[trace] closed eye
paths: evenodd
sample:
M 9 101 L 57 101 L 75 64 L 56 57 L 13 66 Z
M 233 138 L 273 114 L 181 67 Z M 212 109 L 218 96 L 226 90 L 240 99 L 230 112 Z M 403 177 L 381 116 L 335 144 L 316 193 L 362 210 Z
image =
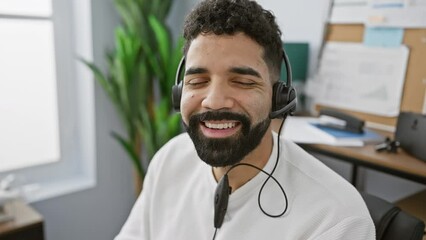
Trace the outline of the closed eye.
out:
M 190 79 L 185 82 L 185 84 L 193 87 L 199 86 L 204 84 L 208 83 L 208 79 L 204 78 L 192 78 L 194 79 Z
M 253 82 L 246 82 L 236 81 L 236 83 L 243 85 L 250 86 L 256 84 Z
M 236 79 L 232 81 L 233 83 L 238 85 L 241 86 L 247 87 L 256 85 L 256 82 L 255 82 L 251 80 L 240 79 Z

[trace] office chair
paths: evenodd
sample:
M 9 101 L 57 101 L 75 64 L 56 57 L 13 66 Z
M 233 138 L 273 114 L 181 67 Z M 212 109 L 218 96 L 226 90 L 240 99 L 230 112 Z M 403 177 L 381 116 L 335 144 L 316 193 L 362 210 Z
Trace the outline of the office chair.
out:
M 384 200 L 369 194 L 365 193 L 360 193 L 366 204 L 376 228 L 376 240 L 422 240 L 425 226 L 424 222 L 406 213 L 396 206 Z

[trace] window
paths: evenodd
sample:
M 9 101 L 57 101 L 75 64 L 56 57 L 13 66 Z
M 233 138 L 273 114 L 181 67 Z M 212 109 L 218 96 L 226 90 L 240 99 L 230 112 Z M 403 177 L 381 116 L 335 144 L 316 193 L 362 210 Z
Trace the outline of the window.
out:
M 2 16 L 0 23 L 0 31 L 3 35 L 0 39 L 0 64 L 1 68 L 0 75 L 0 110 L 1 114 L 0 137 L 0 142 L 3 147 L 0 153 L 1 164 L 0 171 L 4 171 L 46 163 L 58 161 L 60 157 L 56 82 L 55 63 L 53 35 L 53 24 L 51 18 L 51 9 L 46 0 L 43 8 L 25 9 L 15 3 L 20 1 L 4 1 L 0 3 L 0 12 Z
M 0 5 L 0 31 L 2 36 L 0 40 L 0 133 L 0 178 L 11 173 L 16 175 L 22 184 L 34 186 L 27 196 L 29 201 L 36 201 L 93 186 L 95 182 L 94 124 L 93 80 L 89 71 L 77 58 L 92 59 L 90 0 L 61 1 L 43 0 L 1 0 Z

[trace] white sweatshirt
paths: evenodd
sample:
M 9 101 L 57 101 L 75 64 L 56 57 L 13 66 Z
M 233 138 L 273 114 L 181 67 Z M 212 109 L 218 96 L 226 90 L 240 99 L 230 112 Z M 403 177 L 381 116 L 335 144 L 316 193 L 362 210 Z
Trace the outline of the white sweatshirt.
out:
M 258 206 L 258 193 L 267 175 L 260 173 L 230 195 L 228 209 L 222 226 L 217 232 L 215 240 L 234 240 L 238 239 L 251 240 L 284 240 L 335 240 L 339 239 L 350 240 L 375 240 L 374 225 L 363 200 L 355 188 L 337 174 L 292 142 L 281 139 L 279 164 L 273 175 L 283 187 L 288 197 L 288 211 L 280 218 L 272 218 L 265 215 Z M 212 240 L 215 229 L 213 224 L 214 212 L 213 197 L 217 183 L 214 178 L 211 167 L 202 162 L 197 155 L 193 143 L 187 134 L 183 134 L 173 139 L 158 152 L 151 163 L 144 183 L 143 190 L 123 228 L 115 240 Z M 285 201 L 278 185 L 270 178 L 261 195 L 261 205 L 268 214 L 279 214 L 285 207 Z M 276 161 L 277 147 L 277 135 L 274 133 L 274 147 L 268 163 L 263 169 L 270 173 Z

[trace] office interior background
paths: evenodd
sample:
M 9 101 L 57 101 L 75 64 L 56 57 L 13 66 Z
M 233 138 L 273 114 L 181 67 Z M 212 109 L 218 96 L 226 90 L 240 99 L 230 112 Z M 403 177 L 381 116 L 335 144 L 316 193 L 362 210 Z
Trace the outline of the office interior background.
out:
M 119 231 L 127 217 L 136 198 L 134 188 L 133 167 L 130 161 L 124 160 L 129 157 L 110 135 L 110 131 L 124 132 L 117 114 L 112 104 L 99 85 L 95 85 L 94 93 L 95 167 L 95 182 L 92 186 L 85 189 L 30 203 L 36 210 L 41 213 L 44 219 L 45 239 L 52 240 L 90 239 L 95 240 L 112 239 Z M 283 33 L 283 40 L 290 42 L 309 42 L 309 57 L 308 76 L 312 76 L 316 69 L 324 32 L 324 25 L 328 15 L 329 1 L 321 0 L 300 0 L 296 1 L 286 0 L 277 1 L 263 0 L 257 0 L 266 8 L 272 10 L 277 17 Z M 106 68 L 105 57 L 105 50 L 114 47 L 114 30 L 119 23 L 119 18 L 112 0 L 88 0 L 91 4 L 91 28 L 93 51 L 93 60 L 96 65 Z M 425 189 L 424 185 L 400 178 L 371 170 L 361 169 L 358 181 L 358 185 L 361 190 L 368 192 L 392 202 Z M 175 37 L 181 33 L 184 17 L 188 12 L 199 0 L 175 0 L 168 21 Z M 319 159 L 347 179 L 350 178 L 351 168 L 349 164 L 326 157 L 317 155 Z

